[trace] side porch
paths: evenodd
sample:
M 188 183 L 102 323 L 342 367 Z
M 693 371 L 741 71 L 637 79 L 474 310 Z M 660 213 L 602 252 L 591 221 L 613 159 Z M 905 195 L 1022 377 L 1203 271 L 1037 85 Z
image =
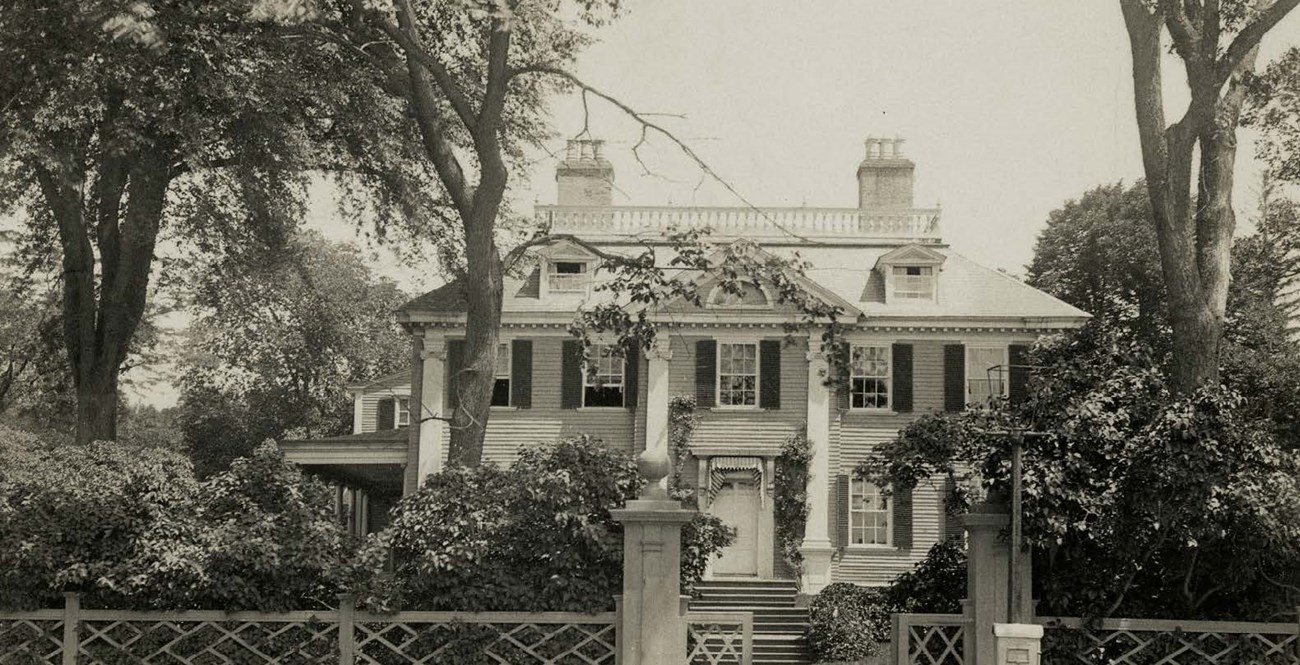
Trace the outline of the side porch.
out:
M 379 531 L 387 524 L 389 511 L 402 498 L 403 478 L 407 460 L 408 436 L 406 427 L 351 435 L 315 439 L 285 440 L 279 444 L 287 460 L 300 466 L 304 471 L 329 483 L 335 489 L 335 508 L 341 522 L 358 538 Z

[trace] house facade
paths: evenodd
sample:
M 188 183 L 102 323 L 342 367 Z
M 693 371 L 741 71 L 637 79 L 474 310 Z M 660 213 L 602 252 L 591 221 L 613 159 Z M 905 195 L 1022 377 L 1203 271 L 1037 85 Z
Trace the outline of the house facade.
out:
M 775 459 L 786 439 L 805 431 L 813 452 L 802 590 L 812 594 L 834 580 L 881 586 L 909 568 L 948 532 L 940 483 L 924 483 L 909 492 L 888 492 L 851 477 L 853 467 L 912 420 L 928 412 L 956 410 L 1023 389 L 1028 372 L 1020 357 L 1036 337 L 1081 326 L 1087 314 L 998 271 L 980 266 L 948 248 L 940 232 L 940 210 L 913 207 L 913 163 L 901 153 L 902 140 L 867 139 L 866 157 L 857 169 L 858 207 L 849 209 L 648 207 L 612 205 L 613 170 L 596 141 L 573 141 L 557 169 L 558 205 L 537 207 L 537 217 L 553 234 L 580 237 L 584 243 L 560 241 L 537 248 L 526 271 L 506 279 L 493 405 L 484 446 L 484 459 L 506 463 L 524 446 L 585 433 L 632 453 L 666 444 L 670 401 L 675 396 L 693 396 L 699 416 L 683 478 L 698 491 L 700 507 L 737 528 L 736 542 L 711 564 L 710 576 L 767 579 L 790 577 L 776 541 L 772 497 Z M 739 289 L 716 288 L 708 275 L 699 276 L 703 306 L 672 302 L 647 313 L 658 329 L 652 348 L 619 356 L 597 345 L 586 368 L 579 342 L 568 332 L 576 311 L 609 295 L 597 286 L 607 278 L 594 251 L 638 253 L 650 246 L 667 259 L 674 251 L 664 238 L 671 229 L 710 227 L 712 243 L 748 238 L 773 255 L 802 257 L 811 265 L 798 279 L 806 292 L 841 311 L 849 349 L 847 382 L 830 382 L 820 326 L 789 333 L 798 312 L 780 303 L 768 284 L 748 282 Z M 285 442 L 289 458 L 347 480 L 384 476 L 388 494 L 411 491 L 446 462 L 448 431 L 443 417 L 454 408 L 454 377 L 463 357 L 464 309 L 458 284 L 451 283 L 413 300 L 397 314 L 415 341 L 411 372 L 353 387 L 356 409 L 354 436 L 386 461 L 366 471 L 344 443 Z

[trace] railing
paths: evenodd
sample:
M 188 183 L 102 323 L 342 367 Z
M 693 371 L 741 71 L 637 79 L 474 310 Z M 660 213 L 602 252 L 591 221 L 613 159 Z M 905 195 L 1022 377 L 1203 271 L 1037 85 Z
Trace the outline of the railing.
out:
M 750 665 L 752 661 L 753 637 L 753 621 L 751 612 L 687 612 L 685 616 L 687 627 L 688 665 L 712 665 L 729 664 Z
M 893 614 L 891 641 L 895 665 L 966 665 L 964 649 L 965 634 L 971 619 L 963 615 L 947 614 Z
M 1076 618 L 1039 617 L 1034 620 L 1045 627 L 1042 648 L 1042 663 L 1081 663 L 1089 665 L 1172 665 L 1245 663 L 1294 665 L 1300 663 L 1300 646 L 1297 623 L 1210 622 L 1196 621 L 1122 619 L 1105 619 L 1092 622 Z
M 671 229 L 710 228 L 722 236 L 793 239 L 792 235 L 823 240 L 877 238 L 937 242 L 940 238 L 939 209 L 874 210 L 830 208 L 759 208 L 689 207 L 584 207 L 538 206 L 538 213 L 549 225 L 553 233 L 575 233 L 589 239 L 616 238 L 648 234 L 661 235 Z
M 164 663 L 182 665 L 216 663 L 264 664 L 324 664 L 405 665 L 419 663 L 497 663 L 509 665 L 615 665 L 618 655 L 617 614 L 404 612 L 391 615 L 356 613 L 345 601 L 337 611 L 273 613 L 204 611 L 150 612 L 81 609 L 77 596 L 70 593 L 64 609 L 0 613 L 0 664 L 57 663 L 64 665 L 116 665 L 120 663 Z

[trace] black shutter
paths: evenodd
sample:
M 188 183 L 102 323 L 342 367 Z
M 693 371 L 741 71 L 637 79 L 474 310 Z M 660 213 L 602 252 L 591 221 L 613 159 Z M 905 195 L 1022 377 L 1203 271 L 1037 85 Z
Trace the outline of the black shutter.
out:
M 396 403 L 394 398 L 383 398 L 378 401 L 377 420 L 377 430 L 382 431 L 387 430 L 391 430 L 395 428 L 395 405 Z
M 778 340 L 761 340 L 760 345 L 760 384 L 759 407 L 766 409 L 779 409 L 781 402 L 781 348 L 782 342 Z
M 531 408 L 533 353 L 533 345 L 531 340 L 514 340 L 511 344 L 511 406 L 523 409 Z
M 898 412 L 913 412 L 913 346 L 909 344 L 893 344 L 892 349 L 892 391 L 891 402 L 892 410 Z
M 913 489 L 895 489 L 892 494 L 893 507 L 892 511 L 893 523 L 893 545 L 900 549 L 908 550 L 912 548 L 913 542 Z
M 837 357 L 837 363 L 828 363 L 828 370 L 831 374 L 826 378 L 835 389 L 838 408 L 844 410 L 849 409 L 851 405 L 850 398 L 851 370 L 850 366 L 851 360 L 851 346 L 844 342 L 834 352 Z
M 701 408 L 711 408 L 715 406 L 716 392 L 716 340 L 698 340 L 695 344 L 695 394 L 697 406 Z
M 834 516 L 835 520 L 835 546 L 840 547 L 846 547 L 849 543 L 849 476 L 845 475 L 836 476 Z
M 962 411 L 965 406 L 965 346 L 960 344 L 944 345 L 944 411 L 953 412 Z
M 449 417 L 453 416 L 458 407 L 458 400 L 459 396 L 458 387 L 459 372 L 463 368 L 464 360 L 464 350 L 465 344 L 464 340 L 449 340 L 447 344 L 446 394 L 446 404 Z
M 637 408 L 639 385 L 639 370 L 640 348 L 634 345 L 626 351 L 624 361 L 624 406 L 631 409 Z
M 944 480 L 943 491 L 943 500 L 941 504 L 944 519 L 943 540 L 962 539 L 964 529 L 958 516 L 953 514 L 950 506 L 955 500 L 956 485 L 953 478 L 949 477 Z
M 1029 374 L 1028 361 L 1029 346 L 1020 344 L 1013 344 L 1008 347 L 1008 358 L 1010 366 L 1009 375 L 1008 396 L 1011 403 L 1016 404 L 1023 402 L 1027 395 L 1027 386 Z
M 561 409 L 576 409 L 582 406 L 583 387 L 582 364 L 582 343 L 576 340 L 565 340 L 562 345 L 562 364 Z

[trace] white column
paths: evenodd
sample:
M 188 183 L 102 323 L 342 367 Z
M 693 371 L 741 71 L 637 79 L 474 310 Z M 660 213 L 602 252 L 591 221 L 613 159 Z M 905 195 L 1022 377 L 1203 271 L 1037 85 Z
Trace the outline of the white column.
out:
M 669 364 L 672 355 L 669 340 L 656 339 L 651 348 L 646 352 L 647 362 L 646 437 L 646 451 L 662 451 L 663 455 L 668 456 L 669 412 Z
M 807 491 L 810 504 L 804 539 L 801 548 L 804 558 L 802 593 L 815 594 L 830 583 L 831 560 L 834 549 L 829 537 L 829 496 L 831 489 L 831 474 L 829 461 L 830 405 L 830 391 L 827 385 L 828 362 L 823 350 L 819 332 L 809 336 L 808 367 L 807 425 L 806 431 L 811 450 Z
M 441 470 L 445 454 L 446 422 L 433 417 L 442 418 L 451 415 L 444 413 L 446 345 L 445 337 L 426 334 L 421 355 L 422 363 L 421 405 L 417 412 L 413 410 L 412 418 L 419 420 L 419 441 L 417 461 L 417 486 L 423 485 L 425 478 Z

